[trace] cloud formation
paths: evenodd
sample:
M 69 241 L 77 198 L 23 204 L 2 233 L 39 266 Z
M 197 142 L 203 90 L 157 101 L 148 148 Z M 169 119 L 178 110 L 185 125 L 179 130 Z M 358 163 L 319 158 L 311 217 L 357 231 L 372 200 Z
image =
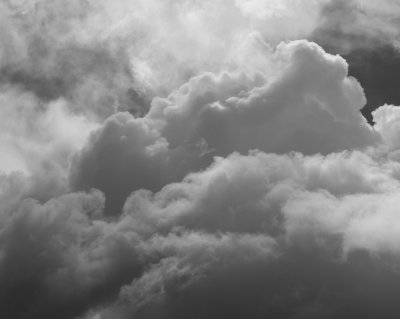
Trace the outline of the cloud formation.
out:
M 368 101 L 361 82 L 351 76 L 353 52 L 368 52 L 383 45 L 397 47 L 395 25 L 396 2 L 387 0 L 378 6 L 365 1 L 304 1 L 298 0 L 202 1 L 176 0 L 165 3 L 161 1 L 43 1 L 31 0 L 20 2 L 3 1 L 0 5 L 0 284 L 0 317 L 22 319 L 40 318 L 91 319 L 118 318 L 356 318 L 397 317 L 400 311 L 396 297 L 400 291 L 398 234 L 400 225 L 396 207 L 400 202 L 399 112 L 389 101 L 372 112 L 374 127 L 359 112 Z M 368 39 L 367 45 L 350 39 Z M 330 53 L 336 50 L 346 57 Z
M 359 80 L 365 91 L 367 99 L 367 103 L 363 109 L 364 116 L 372 123 L 371 111 L 386 103 L 398 105 L 400 101 L 396 84 L 398 80 L 397 69 L 400 61 L 399 50 L 398 14 L 400 9 L 398 1 L 384 1 L 377 4 L 370 1 L 357 0 L 345 1 L 334 0 L 325 3 L 320 13 L 320 22 L 313 32 L 311 38 L 325 48 L 328 52 L 341 54 L 350 64 L 349 73 Z
M 381 138 L 367 123 L 358 110 L 366 103 L 362 89 L 356 80 L 347 76 L 347 64 L 342 58 L 327 54 L 315 44 L 303 41 L 280 45 L 270 56 L 276 68 L 272 74 L 257 73 L 253 75 L 242 73 L 203 74 L 193 78 L 166 98 L 154 99 L 148 114 L 140 119 L 128 114 L 117 114 L 105 122 L 102 128 L 94 132 L 87 146 L 76 159 L 73 166 L 72 181 L 78 189 L 96 187 L 106 192 L 106 197 L 120 208 L 127 195 L 134 190 L 142 188 L 157 190 L 169 182 L 179 180 L 189 171 L 206 167 L 210 162 L 211 155 L 227 155 L 235 151 L 245 154 L 252 149 L 282 153 L 290 151 L 300 151 L 306 154 L 323 153 L 364 147 L 376 144 Z

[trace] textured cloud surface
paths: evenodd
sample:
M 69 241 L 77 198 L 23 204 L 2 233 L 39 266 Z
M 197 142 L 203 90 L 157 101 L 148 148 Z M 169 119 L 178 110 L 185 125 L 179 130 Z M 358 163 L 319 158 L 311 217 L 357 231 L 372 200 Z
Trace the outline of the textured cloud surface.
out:
M 386 0 L 377 5 L 368 1 L 240 0 L 195 1 L 191 0 L 46 1 L 32 0 L 0 2 L 0 317 L 21 319 L 242 318 L 397 318 L 400 314 L 397 298 L 400 292 L 400 215 L 400 109 L 393 104 L 393 77 L 381 77 L 382 59 L 369 58 L 386 54 L 381 48 L 398 54 L 398 2 Z M 371 97 L 382 105 L 367 106 L 370 125 L 361 111 Z

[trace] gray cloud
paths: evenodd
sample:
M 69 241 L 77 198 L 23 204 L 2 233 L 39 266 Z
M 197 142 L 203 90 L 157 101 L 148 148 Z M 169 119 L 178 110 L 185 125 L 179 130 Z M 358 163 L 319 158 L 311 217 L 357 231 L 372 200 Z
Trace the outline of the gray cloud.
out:
M 380 137 L 367 123 L 359 112 L 365 101 L 362 89 L 355 79 L 347 77 L 347 64 L 343 59 L 329 55 L 315 44 L 302 41 L 280 45 L 270 57 L 278 66 L 274 74 L 267 78 L 262 74 L 249 75 L 224 73 L 220 75 L 208 73 L 194 78 L 166 98 L 154 99 L 148 114 L 144 118 L 136 119 L 127 114 L 118 114 L 106 121 L 102 128 L 93 134 L 87 146 L 74 160 L 71 179 L 75 189 L 98 188 L 104 191 L 113 210 L 118 212 L 127 195 L 133 191 L 142 188 L 158 190 L 167 183 L 181 179 L 187 172 L 205 167 L 210 163 L 211 155 L 227 155 L 234 151 L 245 153 L 254 148 L 270 152 L 301 151 L 309 155 L 318 152 L 327 153 L 333 151 L 363 147 L 377 143 Z M 203 141 L 205 150 L 197 146 Z
M 378 5 L 361 0 L 345 3 L 341 1 L 254 0 L 248 1 L 124 1 L 25 1 L 0 3 L 0 287 L 0 317 L 21 319 L 40 318 L 91 319 L 118 318 L 397 318 L 400 312 L 396 297 L 400 293 L 398 236 L 399 224 L 396 209 L 400 198 L 399 127 L 400 110 L 390 101 L 389 90 L 379 90 L 371 74 L 386 73 L 370 52 L 385 56 L 383 48 L 396 48 L 396 2 L 385 0 Z M 360 113 L 371 93 L 376 99 L 369 102 L 383 104 L 370 114 L 376 125 L 370 126 Z M 356 56 L 360 51 L 366 54 L 358 66 Z M 365 64 L 369 69 L 359 73 Z
M 10 306 L 3 311 L 9 316 L 21 316 L 17 311 L 24 311 L 32 316 L 51 317 L 63 308 L 66 318 L 90 309 L 87 318 L 114 316 L 120 318 L 156 316 L 162 318 L 191 315 L 194 311 L 202 317 L 243 316 L 258 317 L 273 314 L 279 318 L 310 316 L 331 318 L 338 315 L 349 316 L 351 312 L 358 316 L 396 311 L 396 302 L 374 301 L 375 291 L 360 293 L 358 289 L 369 289 L 368 285 L 378 285 L 377 292 L 388 294 L 398 291 L 397 285 L 387 285 L 398 276 L 389 268 L 392 261 L 384 255 L 396 256 L 396 218 L 391 211 L 381 214 L 398 199 L 398 167 L 389 162 L 384 166 L 361 152 L 332 154 L 328 156 L 278 155 L 257 152 L 247 155 L 234 154 L 225 159 L 221 158 L 205 171 L 189 175 L 183 182 L 169 185 L 154 195 L 141 191 L 134 193 L 125 205 L 124 214 L 112 222 L 102 216 L 104 197 L 98 192 L 65 195 L 41 205 L 31 199 L 21 202 L 1 225 L 6 245 L 2 247 L 2 277 L 10 298 L 19 300 L 18 307 Z M 21 269 L 10 267 L 17 263 L 25 266 Z M 375 225 L 373 237 L 368 225 Z M 362 305 L 369 300 L 369 308 Z M 34 258 L 35 263 L 24 261 Z M 381 310 L 383 304 L 390 308 Z
M 241 76 L 222 75 L 218 77 L 206 75 L 195 78 L 164 100 L 155 100 L 148 117 L 167 122 L 163 130 L 166 137 L 173 145 L 188 136 L 201 136 L 213 148 L 225 155 L 233 151 L 247 152 L 251 147 L 267 151 L 282 152 L 296 150 L 308 153 L 327 152 L 372 144 L 377 137 L 359 113 L 365 102 L 363 91 L 356 80 L 347 76 L 347 63 L 339 57 L 327 54 L 315 44 L 299 41 L 280 45 L 270 58 L 278 65 L 276 73 L 264 79 L 266 83 L 254 83 L 251 87 L 246 89 L 248 78 Z M 225 87 L 233 91 L 228 98 L 225 94 Z

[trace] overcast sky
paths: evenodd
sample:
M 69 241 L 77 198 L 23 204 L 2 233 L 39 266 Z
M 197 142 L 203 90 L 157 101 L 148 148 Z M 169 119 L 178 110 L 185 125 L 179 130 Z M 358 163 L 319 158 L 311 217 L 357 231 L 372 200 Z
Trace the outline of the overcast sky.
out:
M 400 107 L 400 0 L 0 0 L 0 318 L 15 319 L 239 319 L 400 318 Z

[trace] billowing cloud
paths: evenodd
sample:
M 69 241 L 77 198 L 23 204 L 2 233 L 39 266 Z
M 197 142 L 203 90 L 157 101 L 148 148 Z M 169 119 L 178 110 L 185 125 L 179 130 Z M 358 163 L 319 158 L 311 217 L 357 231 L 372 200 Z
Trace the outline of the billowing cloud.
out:
M 398 274 L 389 268 L 394 261 L 385 254 L 395 257 L 399 254 L 396 248 L 397 221 L 395 210 L 399 184 L 395 176 L 399 167 L 390 163 L 381 165 L 362 153 L 339 153 L 328 156 L 274 155 L 257 152 L 245 156 L 234 154 L 225 159 L 219 158 L 208 170 L 188 176 L 183 182 L 169 185 L 156 194 L 140 191 L 134 193 L 126 203 L 120 224 L 144 238 L 146 250 L 153 252 L 154 244 L 167 250 L 157 252 L 166 259 L 159 263 L 154 263 L 142 277 L 135 279 L 121 290 L 117 300 L 110 306 L 97 308 L 87 314 L 87 318 L 105 318 L 111 316 L 126 318 L 134 316 L 141 318 L 153 317 L 168 318 L 188 316 L 196 313 L 203 317 L 230 316 L 236 319 L 246 315 L 256 318 L 271 314 L 278 318 L 299 317 L 332 318 L 339 315 L 349 317 L 352 312 L 357 318 L 372 312 L 390 314 L 397 309 L 396 302 L 373 300 L 379 296 L 369 290 L 368 285 L 377 285 L 375 290 L 385 294 L 395 293 L 400 287 L 387 282 L 398 279 Z M 231 255 L 227 246 L 221 251 L 206 234 L 217 233 L 219 242 L 234 238 L 236 254 Z M 368 305 L 360 304 L 360 300 L 369 301 Z M 358 289 L 366 289 L 363 295 Z
M 396 2 L 387 0 L 378 5 L 366 1 L 240 0 L 235 1 L 153 0 L 49 1 L 27 0 L 0 3 L 0 318 L 128 319 L 133 318 L 397 318 L 400 313 L 397 297 L 400 292 L 398 233 L 400 224 L 396 207 L 400 203 L 399 112 L 392 99 L 375 83 L 392 81 L 371 57 L 371 52 L 384 57 L 383 47 L 397 55 Z M 372 94 L 375 109 L 370 115 L 371 126 L 360 112 Z M 365 64 L 369 70 L 357 73 Z
M 227 155 L 235 151 L 245 153 L 254 148 L 269 152 L 299 151 L 309 154 L 365 147 L 376 144 L 381 138 L 367 123 L 358 110 L 365 104 L 364 92 L 356 80 L 347 76 L 347 64 L 342 58 L 327 54 L 315 44 L 303 41 L 280 45 L 275 52 L 270 52 L 270 58 L 276 65 L 272 74 L 223 73 L 219 75 L 208 73 L 195 77 L 165 98 L 154 99 L 147 116 L 137 119 L 128 114 L 118 114 L 106 121 L 103 127 L 92 135 L 88 145 L 75 160 L 72 179 L 77 189 L 96 187 L 105 192 L 110 202 L 116 202 L 119 209 L 127 195 L 134 190 L 142 188 L 157 190 L 169 182 L 178 180 L 193 169 L 205 168 L 210 162 L 210 155 Z
M 167 139 L 173 145 L 181 143 L 185 138 L 198 137 L 204 138 L 208 145 L 219 154 L 227 154 L 233 151 L 247 152 L 249 149 L 256 148 L 267 151 L 284 152 L 295 150 L 307 153 L 326 152 L 355 147 L 362 147 L 374 143 L 376 136 L 359 112 L 365 102 L 364 92 L 356 80 L 347 76 L 347 64 L 341 57 L 327 54 L 316 44 L 302 41 L 279 45 L 270 58 L 274 63 L 276 69 L 271 73 L 260 70 L 262 77 L 256 74 L 252 80 L 243 75 L 235 75 L 223 74 L 217 77 L 209 74 L 195 78 L 164 100 L 154 100 L 148 118 L 166 122 L 163 130 Z

